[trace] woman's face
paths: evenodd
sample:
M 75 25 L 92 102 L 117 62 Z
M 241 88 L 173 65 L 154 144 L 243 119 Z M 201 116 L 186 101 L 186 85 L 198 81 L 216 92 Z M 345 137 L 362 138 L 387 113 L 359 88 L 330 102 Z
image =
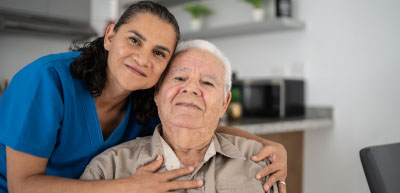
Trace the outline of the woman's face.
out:
M 160 20 L 157 16 L 146 13 L 140 13 L 130 19 L 128 23 L 121 25 L 117 32 L 114 31 L 114 25 L 110 25 L 107 29 L 104 42 L 104 46 L 108 53 L 107 86 L 117 87 L 112 90 L 132 91 L 151 88 L 156 84 L 167 65 L 174 51 L 176 42 L 176 34 L 172 25 Z
M 218 121 L 225 111 L 230 100 L 230 92 L 227 98 L 224 98 L 224 68 L 220 61 L 213 55 L 209 52 L 197 49 L 189 49 L 178 54 L 173 60 L 167 74 L 155 96 L 155 101 L 158 107 L 158 112 L 163 126 L 168 125 L 176 127 L 191 129 L 200 129 L 200 131 L 213 133 L 218 125 Z

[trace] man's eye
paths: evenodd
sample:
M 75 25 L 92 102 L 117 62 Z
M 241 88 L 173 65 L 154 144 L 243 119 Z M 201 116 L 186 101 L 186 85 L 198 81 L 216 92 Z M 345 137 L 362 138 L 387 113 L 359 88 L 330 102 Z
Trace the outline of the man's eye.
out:
M 213 83 L 207 81 L 203 81 L 202 83 L 208 86 L 214 86 Z
M 134 37 L 129 37 L 129 38 L 131 41 L 132 42 L 137 45 L 140 45 L 140 42 Z
M 184 81 L 184 78 L 180 77 L 175 77 L 174 79 L 178 81 Z
M 162 52 L 155 50 L 157 51 L 152 52 L 157 56 L 159 56 L 165 58 L 165 54 Z

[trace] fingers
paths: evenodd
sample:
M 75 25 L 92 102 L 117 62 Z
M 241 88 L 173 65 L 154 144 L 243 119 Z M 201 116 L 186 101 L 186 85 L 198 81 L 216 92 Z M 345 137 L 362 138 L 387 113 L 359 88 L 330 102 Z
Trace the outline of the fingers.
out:
M 182 180 L 178 181 L 172 181 L 167 184 L 166 187 L 169 190 L 176 190 L 189 189 L 198 188 L 202 186 L 203 185 L 203 181 L 201 180 Z
M 190 174 L 194 171 L 194 168 L 190 166 L 191 167 L 177 169 L 162 173 L 160 173 L 160 174 L 165 181 L 169 181 L 177 178 L 183 176 Z
M 251 157 L 251 158 L 254 162 L 258 162 L 265 159 L 273 157 L 274 146 L 265 146 L 263 149 L 254 156 Z M 270 161 L 272 161 L 271 159 Z
M 151 162 L 151 163 L 140 168 L 140 169 L 148 171 L 153 173 L 157 171 L 161 166 L 163 162 L 163 157 L 160 155 L 158 155 L 155 161 Z
M 268 165 L 256 174 L 256 179 L 258 180 L 263 177 L 267 176 L 279 171 L 279 167 L 278 164 L 272 164 Z
M 273 184 L 277 183 L 278 180 L 283 181 L 284 181 L 286 176 L 284 172 L 283 171 L 279 171 L 274 173 L 267 179 L 267 180 L 263 187 L 266 192 L 271 186 L 272 188 Z M 279 186 L 277 187 L 282 187 L 280 186 L 279 185 L 283 185 L 282 184 L 278 184 L 278 185 Z M 281 190 L 280 188 L 278 189 Z M 279 192 L 282 193 L 284 192 Z
M 279 193 L 287 193 L 286 188 L 286 184 L 284 184 L 278 183 L 278 185 Z

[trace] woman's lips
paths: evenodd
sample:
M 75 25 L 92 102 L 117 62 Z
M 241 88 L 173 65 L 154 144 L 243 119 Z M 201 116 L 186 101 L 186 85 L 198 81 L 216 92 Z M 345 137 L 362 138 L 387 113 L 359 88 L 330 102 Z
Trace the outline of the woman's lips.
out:
M 195 104 L 191 103 L 178 102 L 177 104 L 176 102 L 176 105 L 181 106 L 192 108 L 199 109 L 197 110 L 202 110 L 200 107 Z
M 134 67 L 126 64 L 124 65 L 132 72 L 141 76 L 146 77 L 147 77 L 147 75 L 141 71 Z

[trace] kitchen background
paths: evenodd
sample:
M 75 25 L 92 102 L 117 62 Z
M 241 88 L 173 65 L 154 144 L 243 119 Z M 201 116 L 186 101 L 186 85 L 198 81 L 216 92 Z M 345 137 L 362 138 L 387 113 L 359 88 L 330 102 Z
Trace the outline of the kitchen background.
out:
M 304 23 L 306 27 L 291 31 L 280 31 L 245 34 L 226 37 L 218 37 L 209 39 L 226 53 L 239 77 L 253 78 L 275 76 L 302 76 L 306 81 L 306 104 L 310 106 L 329 106 L 334 108 L 334 126 L 329 129 L 304 131 L 303 174 L 302 193 L 369 192 L 359 157 L 359 150 L 363 147 L 400 141 L 400 79 L 398 75 L 400 71 L 400 23 L 399 0 L 335 0 L 297 0 L 292 2 L 294 18 Z M 101 34 L 108 20 L 114 18 L 119 14 L 115 7 L 120 9 L 129 1 L 93 0 L 0 0 L 0 8 L 6 11 L 10 9 L 90 23 L 95 31 Z M 0 30 L 0 79 L 10 79 L 21 68 L 42 55 L 66 51 L 74 38 L 68 36 L 34 33 L 10 32 Z M 214 13 L 207 18 L 205 27 L 210 28 L 227 25 L 233 25 L 251 21 L 251 6 L 239 0 L 205 0 L 204 3 L 213 9 Z M 177 18 L 182 32 L 189 31 L 190 16 L 182 10 L 182 5 L 169 7 Z M 274 16 L 274 1 L 262 6 L 267 12 L 267 19 Z

